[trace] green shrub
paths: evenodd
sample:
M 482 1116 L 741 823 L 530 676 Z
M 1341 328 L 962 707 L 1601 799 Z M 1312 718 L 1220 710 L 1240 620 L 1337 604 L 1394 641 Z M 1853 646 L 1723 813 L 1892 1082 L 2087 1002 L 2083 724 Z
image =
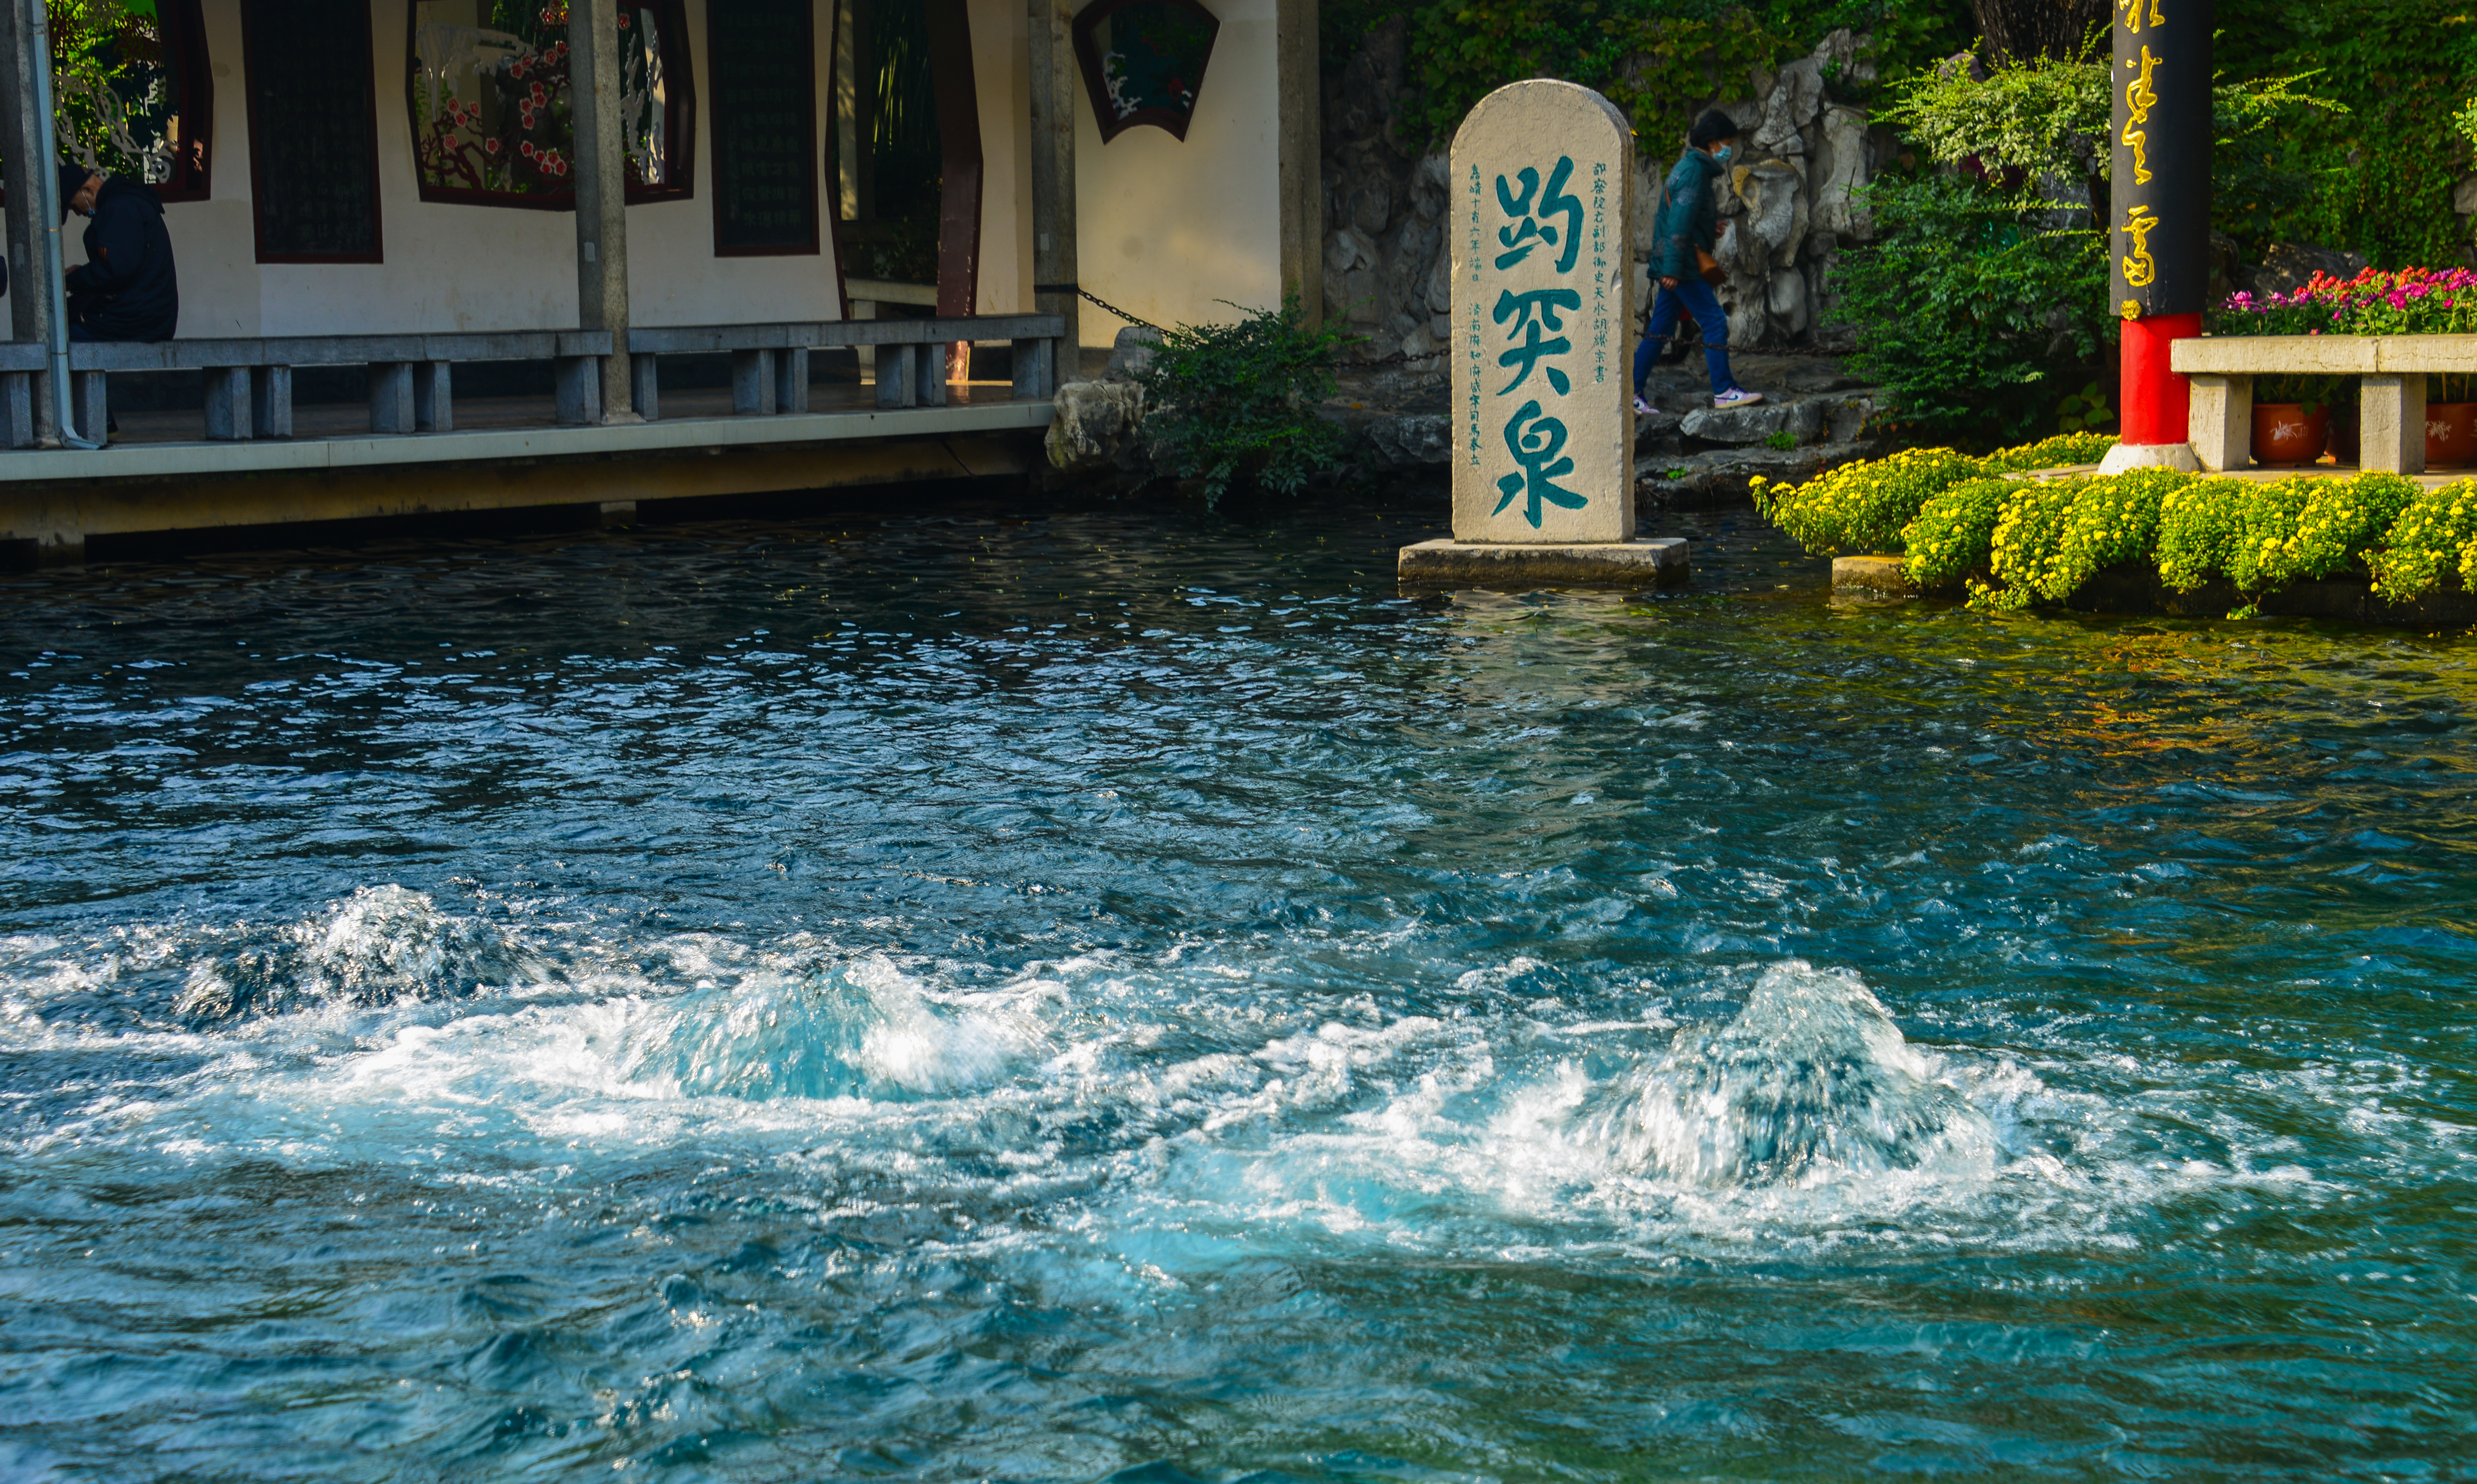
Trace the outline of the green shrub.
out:
M 2056 378 L 2094 365 L 2114 343 L 2115 324 L 2103 313 L 2109 271 L 2102 233 L 2047 231 L 2037 226 L 2038 212 L 1962 177 L 1887 175 L 1864 190 L 1878 232 L 1874 244 L 1844 253 L 1835 272 L 1841 297 L 1836 322 L 1856 337 L 1849 367 L 1890 391 L 1898 422 L 1916 429 L 1989 439 L 2017 437 L 2041 425 L 2053 426 Z
M 2274 482 L 2215 479 L 2195 481 L 2169 494 L 2163 507 L 2155 554 L 2161 577 L 2171 588 L 2188 592 L 2219 576 L 2257 597 L 2299 580 L 2326 577 L 2369 555 L 2417 497 L 2417 485 L 2394 474 L 2371 473 L 2349 478 L 2293 476 Z
M 1905 576 L 1923 591 L 1950 587 L 1989 565 L 1992 535 L 2006 501 L 2026 487 L 2022 482 L 1991 476 L 1964 481 L 1931 496 L 1903 534 Z
M 1335 352 L 1353 337 L 1340 328 L 1307 329 L 1298 298 L 1292 294 L 1279 311 L 1243 309 L 1236 324 L 1176 327 L 1164 333 L 1148 368 L 1135 375 L 1145 393 L 1144 440 L 1157 466 L 1170 478 L 1199 482 L 1208 506 L 1215 502 L 1242 476 L 1283 494 L 1296 493 L 1313 471 L 1338 463 L 1346 435 L 1340 428 L 1316 416 L 1319 405 L 1335 391 Z
M 1971 606 L 2001 609 L 2021 608 L 2044 594 L 2073 501 L 2083 481 L 2071 480 L 2047 482 L 2020 482 L 2016 493 L 2002 505 L 1990 543 L 1990 569 L 2004 586 L 1971 583 Z
M 2382 548 L 2367 557 L 2377 594 L 2393 602 L 2411 601 L 2436 589 L 2446 573 L 2456 575 L 2464 589 L 2477 590 L 2477 481 L 2464 480 L 2418 494 L 2389 530 Z
M 2368 473 L 2346 479 L 2295 476 L 2253 486 L 2256 493 L 2243 502 L 2243 527 L 2227 575 L 2248 593 L 2267 591 L 2295 581 L 2326 577 L 2348 566 L 2388 531 L 2419 492 L 2414 482 L 2393 474 Z
M 1901 554 L 1909 550 L 1907 532 L 1935 499 L 1963 482 L 2001 474 L 2097 462 L 2116 441 L 2103 433 L 2062 435 L 1975 458 L 1948 448 L 1907 450 L 1883 458 L 1847 464 L 1795 486 L 1758 478 L 1751 483 L 1759 510 L 1810 552 L 1817 555 Z M 1967 566 L 1984 564 L 1985 540 L 1975 537 Z M 1947 558 L 1940 551 L 1930 559 L 1939 571 Z

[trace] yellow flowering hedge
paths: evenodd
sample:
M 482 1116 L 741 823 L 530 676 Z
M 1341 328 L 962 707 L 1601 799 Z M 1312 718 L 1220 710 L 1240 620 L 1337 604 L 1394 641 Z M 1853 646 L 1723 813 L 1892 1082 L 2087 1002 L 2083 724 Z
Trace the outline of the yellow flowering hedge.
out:
M 2097 462 L 2114 443 L 2112 434 L 2064 434 L 1979 458 L 1946 448 L 1905 450 L 1883 458 L 1843 465 L 1797 486 L 1758 478 L 1751 482 L 1759 511 L 1812 553 L 1819 555 L 1881 554 L 1901 556 L 1906 550 L 1904 533 L 1932 498 L 1964 482 L 2011 473 Z
M 2464 589 L 2477 591 L 2477 481 L 2464 480 L 2418 494 L 2389 530 L 2383 547 L 2368 557 L 2376 592 L 2391 602 L 2411 601 L 2437 588 L 2445 573 L 2456 573 Z
M 1969 576 L 1988 567 L 1993 533 L 2007 500 L 2022 488 L 2019 481 L 1990 475 L 1966 481 L 1933 495 L 1903 533 L 1905 577 L 1922 590 L 1957 587 Z
M 2063 600 L 2106 567 L 2150 561 L 2169 587 L 2188 592 L 2221 578 L 2255 598 L 2297 581 L 2320 578 L 2362 564 L 2381 597 L 2401 602 L 2434 589 L 2447 576 L 2477 592 L 2477 479 L 2424 492 L 2411 480 L 2386 473 L 2254 481 L 2149 468 L 2105 478 L 2083 475 L 2037 482 L 2005 475 L 2091 462 L 2106 452 L 2104 436 L 2075 434 L 1975 459 L 1948 449 L 1914 450 L 1832 471 L 1799 487 L 1757 482 L 1758 508 L 1812 553 L 1898 552 L 1911 581 L 1929 590 L 1966 585 L 1973 606 L 2002 609 Z
M 1974 587 L 1972 599 L 1989 607 L 2020 607 L 2037 601 L 2061 602 L 2104 568 L 2148 556 L 2158 535 L 2164 501 L 2180 486 L 2192 482 L 2192 476 L 2152 467 L 2109 478 L 2081 478 L 2025 484 L 2000 510 L 1991 540 L 1989 567 L 2004 587 Z
M 1945 447 L 1909 450 L 1830 470 L 1800 486 L 1755 480 L 1752 487 L 1759 511 L 1809 551 L 1819 555 L 1900 553 L 1903 532 L 1932 494 L 1983 473 L 1982 461 Z

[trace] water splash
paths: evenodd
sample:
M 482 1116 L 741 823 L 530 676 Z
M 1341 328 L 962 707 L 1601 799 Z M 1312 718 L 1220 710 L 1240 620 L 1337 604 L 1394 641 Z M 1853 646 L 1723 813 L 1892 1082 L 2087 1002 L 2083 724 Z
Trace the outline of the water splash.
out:
M 620 1077 L 678 1097 L 730 1097 L 752 1101 L 789 1098 L 928 1096 L 986 1085 L 1040 1039 L 1030 1018 L 997 1006 L 943 1012 L 930 1003 L 921 986 L 881 954 L 845 963 L 813 966 L 798 972 L 761 971 L 723 990 L 703 991 L 671 1003 L 641 1004 L 593 1040 Z
M 1889 1014 L 1858 976 L 1792 960 L 1768 968 L 1737 1016 L 1719 1028 L 1687 1027 L 1660 1062 L 1620 1078 L 1586 1111 L 1578 1134 L 1583 1143 L 1604 1149 L 1614 1166 L 1701 1187 L 1817 1184 L 1926 1167 L 1976 1173 L 1991 1168 L 1996 1147 L 1992 1123 L 1956 1086 L 1939 1078 L 1937 1064 L 1907 1043 Z
M 191 964 L 173 1010 L 183 1020 L 211 1022 L 251 1013 L 271 1014 L 316 1006 L 377 1006 L 398 1002 L 468 996 L 547 977 L 547 964 L 502 928 L 478 918 L 444 912 L 428 894 L 388 884 L 362 888 L 325 913 L 285 926 L 261 941 L 234 947 Z

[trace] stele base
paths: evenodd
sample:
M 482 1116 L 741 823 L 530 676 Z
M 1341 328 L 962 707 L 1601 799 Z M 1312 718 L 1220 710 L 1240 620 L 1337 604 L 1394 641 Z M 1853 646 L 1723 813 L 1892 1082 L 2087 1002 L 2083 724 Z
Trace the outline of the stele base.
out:
M 2115 475 L 2141 468 L 2166 468 L 2189 473 L 2202 473 L 2201 462 L 2189 443 L 2132 444 L 2118 442 L 2105 457 L 2098 468 L 2101 475 Z
M 1689 541 L 1678 537 L 1641 537 L 1619 542 L 1565 543 L 1478 543 L 1440 538 L 1400 548 L 1398 571 L 1404 584 L 1476 587 L 1595 586 L 1635 588 L 1671 585 L 1687 581 L 1690 570 Z

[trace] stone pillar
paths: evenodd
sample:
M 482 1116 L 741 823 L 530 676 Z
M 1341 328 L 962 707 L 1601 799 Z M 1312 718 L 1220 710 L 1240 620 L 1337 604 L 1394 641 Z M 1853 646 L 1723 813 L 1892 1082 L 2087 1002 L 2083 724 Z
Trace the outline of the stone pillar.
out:
M 1277 146 L 1279 180 L 1279 273 L 1284 294 L 1297 294 L 1308 325 L 1320 325 L 1323 306 L 1324 189 L 1321 175 L 1321 97 L 1318 0 L 1277 0 Z
M 2197 374 L 2189 376 L 2189 440 L 2201 469 L 2215 473 L 2245 469 L 2251 465 L 2252 377 L 2248 375 Z
M 1504 87 L 1479 102 L 1457 133 L 1450 152 L 1454 398 L 1453 530 L 1461 543 L 1624 543 L 1634 531 L 1630 313 L 1632 131 L 1623 113 L 1595 91 L 1563 81 L 1528 80 Z
M 625 207 L 626 165 L 622 133 L 620 45 L 627 44 L 617 29 L 618 0 L 571 0 L 569 32 L 576 206 L 575 215 L 580 329 L 611 331 L 614 347 L 600 367 L 602 421 L 633 421 L 627 335 L 630 320 Z
M 41 160 L 42 154 L 32 68 L 35 63 L 23 0 L 0 2 L 0 161 L 10 161 L 7 171 L 10 182 L 19 187 L 6 191 L 6 249 L 13 281 L 8 298 L 13 340 L 49 345 L 53 302 L 42 282 L 44 258 L 41 204 L 48 192 L 34 187 L 28 171 L 13 162 Z M 48 448 L 60 445 L 58 402 L 40 377 L 29 401 L 34 440 Z
M 1078 89 L 1070 29 L 1073 14 L 1068 0 L 1030 0 L 1028 37 L 1035 311 L 1063 315 L 1065 332 L 1059 344 L 1056 376 L 1061 383 L 1080 377 L 1075 128 Z
M 2361 379 L 2360 470 L 2416 475 L 2425 472 L 2426 439 L 2426 377 L 2420 373 L 2367 375 Z
M 2111 306 L 2123 323 L 2120 351 L 2122 417 L 2119 447 L 2108 462 L 2116 468 L 2154 462 L 2193 466 L 2189 441 L 2189 387 L 2168 365 L 2172 341 L 2199 334 L 2207 288 L 2213 151 L 2212 0 L 2125 0 L 2114 7 Z

